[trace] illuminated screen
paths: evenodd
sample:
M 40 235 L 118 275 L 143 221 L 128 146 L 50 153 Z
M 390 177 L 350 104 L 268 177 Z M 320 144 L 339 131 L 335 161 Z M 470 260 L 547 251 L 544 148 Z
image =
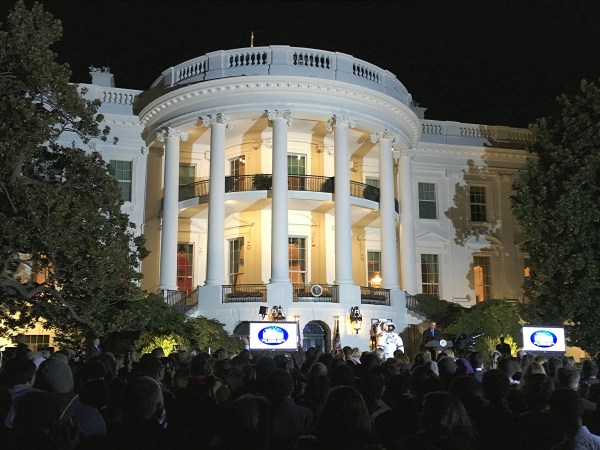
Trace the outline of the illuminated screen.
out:
M 296 322 L 268 322 L 250 322 L 250 329 L 249 344 L 251 350 L 297 350 L 297 343 L 298 335 Z
M 523 326 L 523 348 L 525 351 L 562 352 L 566 351 L 565 335 L 564 328 L 559 327 Z

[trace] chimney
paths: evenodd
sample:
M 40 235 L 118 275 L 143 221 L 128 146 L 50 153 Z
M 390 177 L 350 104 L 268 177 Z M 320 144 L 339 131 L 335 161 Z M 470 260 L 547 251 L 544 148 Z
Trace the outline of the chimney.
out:
M 110 68 L 108 67 L 96 68 L 92 66 L 89 69 L 92 84 L 95 85 L 107 87 L 115 87 L 114 75 L 110 73 Z

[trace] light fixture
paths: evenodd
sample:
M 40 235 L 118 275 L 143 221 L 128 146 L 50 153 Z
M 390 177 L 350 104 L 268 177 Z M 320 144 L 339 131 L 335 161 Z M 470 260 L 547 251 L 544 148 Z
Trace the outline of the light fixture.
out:
M 376 272 L 370 281 L 370 287 L 373 288 L 377 288 L 375 289 L 381 288 L 382 279 L 379 272 Z
M 362 316 L 360 312 L 360 310 L 358 306 L 354 306 L 350 308 L 350 313 L 349 315 L 350 321 L 354 330 L 356 330 L 355 331 L 357 335 L 362 326 Z
M 259 313 L 262 317 L 263 321 L 267 313 L 267 307 L 265 306 L 260 306 L 259 309 Z
M 285 321 L 286 317 L 282 307 L 280 306 L 274 306 L 271 308 L 270 319 L 276 321 Z

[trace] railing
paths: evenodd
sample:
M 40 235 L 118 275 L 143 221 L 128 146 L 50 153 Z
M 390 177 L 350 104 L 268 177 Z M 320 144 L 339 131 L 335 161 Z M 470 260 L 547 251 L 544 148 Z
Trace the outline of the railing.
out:
M 527 129 L 477 124 L 471 124 L 447 121 L 437 121 L 421 119 L 422 133 L 424 137 L 428 136 L 438 136 L 445 139 L 447 137 L 485 140 L 490 142 L 507 143 L 519 146 L 528 144 L 531 140 L 531 132 Z
M 167 291 L 166 300 L 167 305 L 174 311 L 185 313 L 194 307 L 198 302 L 198 288 L 190 292 L 180 291 Z
M 338 292 L 338 286 L 336 285 L 322 284 L 322 293 L 316 297 L 311 291 L 311 288 L 316 284 L 293 284 L 293 302 L 306 302 L 329 303 L 339 303 Z
M 261 190 L 271 190 L 272 186 L 272 174 L 255 174 L 253 175 L 231 176 L 225 176 L 225 193 Z M 295 191 L 306 191 L 315 192 L 334 193 L 334 177 L 330 177 L 310 175 L 288 175 L 288 190 Z M 193 198 L 209 196 L 209 180 L 202 180 L 179 187 L 179 200 L 182 201 Z M 362 183 L 350 181 L 350 196 L 360 198 L 376 202 L 379 202 L 380 192 L 379 188 Z M 397 199 L 395 199 L 395 210 L 399 213 L 399 204 Z
M 407 310 L 412 311 L 417 311 L 418 309 L 418 300 L 416 295 L 412 295 L 405 292 L 406 304 L 406 306 Z
M 236 303 L 259 302 L 266 302 L 266 285 L 262 284 L 240 284 L 236 285 L 222 285 L 222 293 L 223 303 Z
M 361 294 L 361 304 L 372 304 L 377 305 L 390 306 L 390 289 L 376 288 L 366 287 L 360 286 Z
M 347 54 L 314 49 L 284 46 L 268 46 L 216 51 L 197 57 L 165 70 L 159 78 L 152 84 L 152 88 L 159 86 L 167 88 L 203 81 L 238 76 L 267 75 L 279 75 L 304 76 L 342 81 L 366 87 L 386 94 L 407 105 L 411 104 L 412 99 L 406 88 L 391 72 Z

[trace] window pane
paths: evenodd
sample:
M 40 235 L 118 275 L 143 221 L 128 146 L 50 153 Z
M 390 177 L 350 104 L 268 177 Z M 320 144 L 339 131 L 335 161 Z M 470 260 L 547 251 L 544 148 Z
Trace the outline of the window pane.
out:
M 306 175 L 305 169 L 306 165 L 306 157 L 303 155 L 287 155 L 288 165 L 288 175 Z
M 367 254 L 368 266 L 368 270 L 367 281 L 369 282 L 377 274 L 381 274 L 381 251 L 368 251 Z
M 439 271 L 438 254 L 422 254 L 421 259 L 422 292 L 428 294 L 439 295 Z
M 291 282 L 295 284 L 306 284 L 306 238 L 300 237 L 288 237 L 289 249 L 289 270 Z
M 487 222 L 486 211 L 486 192 L 485 187 L 477 186 L 470 186 L 470 206 L 471 222 Z
M 113 176 L 117 181 L 121 195 L 121 199 L 124 201 L 131 201 L 132 167 L 132 162 L 128 161 L 110 160 L 109 164 L 110 164 L 112 170 Z
M 194 183 L 195 179 L 195 165 L 187 164 L 180 164 L 179 169 L 179 185 L 185 185 L 189 184 Z
M 188 294 L 193 290 L 193 244 L 178 244 L 177 263 L 177 282 L 178 290 L 185 292 Z
M 492 281 L 491 276 L 490 258 L 482 256 L 475 256 L 473 260 L 474 268 L 473 272 L 476 300 L 478 303 L 491 298 Z
M 379 178 L 371 177 L 366 177 L 365 182 L 366 185 L 371 186 L 378 188 L 380 188 L 380 180 Z
M 419 213 L 419 218 L 424 219 L 437 219 L 437 207 L 436 200 L 435 183 L 423 183 L 419 182 L 418 185 Z
M 244 237 L 239 237 L 229 241 L 229 283 L 234 286 L 243 283 L 244 267 Z

